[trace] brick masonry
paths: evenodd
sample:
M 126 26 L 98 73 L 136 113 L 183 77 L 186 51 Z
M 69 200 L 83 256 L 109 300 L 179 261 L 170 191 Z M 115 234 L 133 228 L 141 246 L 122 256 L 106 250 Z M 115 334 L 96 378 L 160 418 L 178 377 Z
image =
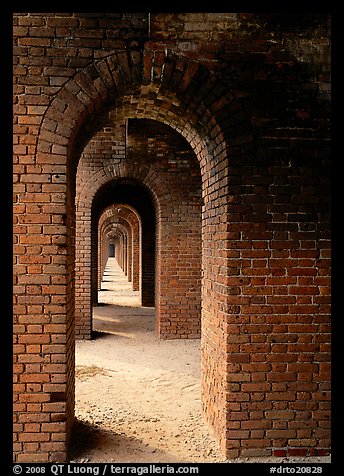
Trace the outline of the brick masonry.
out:
M 134 208 L 121 204 L 114 204 L 105 209 L 99 220 L 98 229 L 98 243 L 97 282 L 97 290 L 100 290 L 101 281 L 107 261 L 110 255 L 110 244 L 114 247 L 114 255 L 131 283 L 133 291 L 142 290 L 141 273 L 141 263 L 142 249 L 141 245 L 142 239 L 142 229 L 140 217 Z
M 134 209 L 141 221 L 141 300 L 157 306 L 157 331 L 162 338 L 197 337 L 201 331 L 202 363 L 202 398 L 204 414 L 226 457 L 325 454 L 330 450 L 330 50 L 329 18 L 326 14 L 173 13 L 14 13 L 14 372 L 14 454 L 17 462 L 64 461 L 67 457 L 74 410 L 74 331 L 79 329 L 79 337 L 90 337 L 90 311 L 102 265 L 96 244 L 103 243 L 99 220 L 108 206 L 121 203 Z M 128 255 L 130 228 L 123 217 L 117 229 Z M 128 256 L 121 261 L 128 271 Z
M 159 256 L 156 281 L 158 289 L 156 306 L 157 322 L 157 331 L 162 338 L 200 337 L 201 203 L 201 183 L 197 160 L 186 141 L 168 127 L 155 121 L 129 119 L 127 126 L 117 118 L 116 127 L 106 127 L 94 136 L 85 149 L 78 164 L 76 195 L 77 213 L 76 250 L 77 257 L 76 274 L 76 327 L 78 337 L 91 338 L 91 265 L 92 255 L 96 261 L 97 239 L 96 235 L 91 240 L 91 209 L 95 194 L 106 189 L 107 184 L 114 183 L 111 199 L 116 191 L 116 180 L 123 178 L 146 182 L 145 174 L 150 171 L 149 180 L 146 184 L 155 198 L 147 203 L 147 212 L 158 224 L 157 237 L 151 235 L 151 226 L 143 222 L 142 258 L 143 268 L 141 288 L 141 300 L 144 305 L 155 305 L 154 290 L 150 288 L 156 274 L 154 252 L 150 247 L 155 243 Z M 123 233 L 127 244 L 119 249 L 126 253 L 127 247 L 131 245 L 131 234 Z M 100 211 L 108 198 L 104 192 L 104 199 L 98 194 L 97 205 Z M 121 264 L 126 274 L 128 273 L 127 257 L 120 256 Z M 96 234 L 97 217 L 93 229 Z M 96 303 L 96 292 L 92 301 Z M 93 291 L 97 289 L 93 282 Z M 150 231 L 147 235 L 147 227 Z

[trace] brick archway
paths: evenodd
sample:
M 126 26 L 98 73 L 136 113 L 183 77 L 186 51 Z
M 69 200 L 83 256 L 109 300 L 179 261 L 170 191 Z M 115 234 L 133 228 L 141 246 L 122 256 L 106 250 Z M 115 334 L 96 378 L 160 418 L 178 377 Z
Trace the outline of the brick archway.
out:
M 196 158 L 202 182 L 202 385 L 204 413 L 227 457 L 318 455 L 327 454 L 330 447 L 331 240 L 330 143 L 330 15 L 292 15 L 282 23 L 273 14 L 237 13 L 224 14 L 32 13 L 14 13 L 14 234 L 14 361 L 15 457 L 18 462 L 63 461 L 66 457 L 74 403 L 74 258 L 76 169 L 86 146 L 105 128 L 127 124 L 128 139 L 110 147 L 109 157 L 140 152 L 133 145 L 151 120 L 150 132 L 163 126 L 175 132 L 174 140 L 184 139 Z M 182 197 L 177 211 L 182 212 L 187 200 Z M 173 156 L 168 168 L 173 176 Z M 143 155 L 131 161 L 139 165 Z
M 125 275 L 128 276 L 128 281 L 130 281 L 129 276 L 130 269 L 129 265 L 131 257 L 130 251 L 132 246 L 131 237 L 131 230 L 126 227 L 125 225 L 121 226 L 119 222 L 114 221 L 107 224 L 102 231 L 103 250 L 103 260 L 105 264 L 109 255 L 105 250 L 111 239 L 115 244 L 115 250 L 116 254 L 114 256 L 118 262 Z
M 152 197 L 157 204 L 161 198 L 161 193 L 164 189 L 164 203 L 168 198 L 167 189 L 157 176 L 153 175 L 150 171 L 142 167 L 135 169 L 130 172 L 124 167 L 115 169 L 109 166 L 105 168 L 100 168 L 87 179 L 82 182 L 81 190 L 77 191 L 76 220 L 76 252 L 78 256 L 78 262 L 76 268 L 76 289 L 79 294 L 76 299 L 76 311 L 77 335 L 82 338 L 91 338 L 92 302 L 96 304 L 97 276 L 96 268 L 97 266 L 97 247 L 98 239 L 97 220 L 99 212 L 94 212 L 94 207 L 97 203 L 99 193 L 100 193 L 116 181 L 123 179 L 138 181 L 144 186 L 152 192 Z M 154 305 L 154 297 L 152 297 L 150 291 L 141 285 L 141 300 L 144 305 Z M 93 292 L 91 300 L 91 281 L 93 284 Z M 155 207 L 151 207 L 153 212 Z
M 105 230 L 104 228 L 118 222 L 119 216 L 122 215 L 127 222 L 130 229 L 131 243 L 130 249 L 128 251 L 128 279 L 132 284 L 133 291 L 137 291 L 140 290 L 140 276 L 141 272 L 140 267 L 141 243 L 141 232 L 142 234 L 140 216 L 134 208 L 128 205 L 121 203 L 117 203 L 106 208 L 102 213 L 99 219 L 98 228 L 98 265 L 97 274 L 98 278 L 97 287 L 99 291 L 102 276 L 105 268 L 106 261 L 109 256 L 109 249 L 104 241 L 104 236 Z
M 117 260 L 120 267 L 126 276 L 130 275 L 129 274 L 129 263 L 131 255 L 129 257 L 130 250 L 132 246 L 131 231 L 132 230 L 128 227 L 128 223 L 120 223 L 124 220 L 115 220 L 105 225 L 102 231 L 102 241 L 105 241 L 106 237 L 111 238 L 116 244 L 115 249 L 116 253 L 115 256 Z M 104 253 L 104 263 L 106 264 L 107 259 L 109 255 Z M 102 247 L 105 249 L 105 246 Z
M 73 416 L 74 387 L 73 374 L 74 361 L 73 320 L 74 309 L 73 262 L 74 196 L 76 171 L 79 155 L 90 138 L 101 126 L 116 102 L 115 114 L 119 118 L 124 117 L 149 118 L 168 125 L 184 137 L 191 147 L 199 161 L 201 171 L 203 204 L 202 219 L 202 241 L 203 245 L 202 262 L 203 273 L 202 288 L 202 364 L 203 368 L 202 393 L 205 414 L 217 437 L 224 452 L 228 452 L 227 437 L 228 393 L 227 378 L 227 326 L 222 323 L 230 316 L 228 262 L 222 251 L 226 246 L 229 235 L 228 223 L 233 217 L 228 199 L 233 193 L 230 188 L 229 156 L 241 161 L 254 153 L 249 123 L 240 105 L 219 81 L 202 66 L 192 61 L 169 54 L 160 62 L 161 55 L 149 50 L 145 52 L 142 70 L 137 63 L 128 62 L 129 55 L 124 52 L 109 56 L 87 67 L 68 80 L 52 101 L 44 116 L 39 132 L 36 161 L 41 166 L 58 165 L 63 171 L 59 174 L 52 174 L 52 180 L 61 183 L 60 194 L 66 213 L 65 222 L 59 229 L 52 224 L 51 234 L 61 236 L 61 245 L 66 251 L 66 260 L 62 265 L 67 276 L 66 284 L 60 288 L 61 300 L 65 295 L 61 317 L 65 322 L 64 327 L 67 340 L 60 351 L 66 354 L 66 380 L 63 400 L 66 404 L 66 444 L 70 432 Z M 144 174 L 149 183 L 157 179 Z M 58 270 L 52 267 L 52 276 Z M 154 192 L 159 194 L 159 187 Z

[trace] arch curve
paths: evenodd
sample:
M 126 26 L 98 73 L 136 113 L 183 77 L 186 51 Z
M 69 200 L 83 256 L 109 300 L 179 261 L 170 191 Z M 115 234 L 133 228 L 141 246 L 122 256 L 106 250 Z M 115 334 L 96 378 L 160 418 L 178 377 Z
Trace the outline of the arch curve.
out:
M 202 363 L 208 374 L 203 376 L 203 400 L 207 419 L 213 427 L 223 448 L 226 443 L 226 418 L 222 413 L 227 410 L 226 397 L 228 393 L 226 371 L 228 357 L 226 342 L 227 328 L 224 323 L 231 313 L 229 295 L 228 264 L 221 251 L 227 247 L 229 229 L 227 225 L 230 214 L 229 197 L 235 193 L 231 189 L 229 166 L 231 160 L 245 160 L 245 156 L 254 154 L 254 142 L 249 121 L 239 101 L 215 75 L 197 62 L 168 53 L 159 65 L 154 50 L 145 49 L 142 64 L 128 61 L 131 52 L 119 52 L 108 56 L 88 66 L 67 81 L 50 104 L 42 121 L 37 145 L 36 162 L 43 164 L 57 164 L 64 168 L 66 177 L 64 193 L 67 208 L 66 241 L 67 255 L 72 257 L 73 241 L 73 219 L 77 165 L 82 151 L 90 139 L 100 128 L 117 120 L 133 117 L 153 119 L 168 125 L 186 139 L 198 160 L 201 172 L 203 201 L 202 218 Z M 68 281 L 69 317 L 73 311 L 73 268 L 72 259 L 66 265 L 69 275 Z M 212 387 L 212 380 L 206 377 L 215 373 L 220 375 L 216 382 L 216 388 Z M 171 322 L 166 321 L 166 326 L 170 326 Z
M 101 280 L 105 267 L 107 258 L 109 257 L 107 248 L 103 242 L 103 233 L 105 233 L 105 227 L 110 226 L 121 216 L 125 220 L 127 221 L 131 236 L 128 251 L 128 262 L 127 266 L 128 272 L 128 279 L 132 284 L 133 291 L 138 291 L 140 288 L 140 272 L 141 250 L 141 237 L 142 229 L 141 220 L 139 214 L 132 206 L 121 203 L 117 203 L 107 207 L 102 213 L 99 219 L 98 228 L 98 290 L 100 290 Z
M 67 81 L 52 101 L 41 123 L 37 151 L 37 162 L 44 161 L 46 154 L 57 156 L 68 154 L 75 172 L 78 156 L 90 138 L 109 118 L 109 112 L 115 110 L 118 116 L 151 118 L 167 124 L 183 135 L 190 144 L 199 159 L 201 168 L 206 170 L 224 158 L 231 156 L 231 150 L 254 142 L 251 127 L 247 115 L 238 101 L 223 83 L 202 65 L 185 57 L 169 53 L 165 54 L 162 65 L 156 65 L 155 50 L 145 50 L 143 66 L 128 62 L 131 52 L 123 51 L 112 54 L 90 64 Z

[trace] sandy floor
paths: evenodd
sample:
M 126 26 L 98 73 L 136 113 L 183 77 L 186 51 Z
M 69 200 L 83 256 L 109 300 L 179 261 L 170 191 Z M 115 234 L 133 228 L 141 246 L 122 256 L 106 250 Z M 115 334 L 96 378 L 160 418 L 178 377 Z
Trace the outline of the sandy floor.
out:
M 201 415 L 200 384 L 200 340 L 158 340 L 154 328 L 154 308 L 143 308 L 139 306 L 138 292 L 133 292 L 130 285 L 114 259 L 110 257 L 105 273 L 99 297 L 100 305 L 94 309 L 94 321 L 95 339 L 90 341 L 76 341 L 76 414 L 77 420 L 72 443 L 71 462 L 169 463 L 198 462 L 230 462 L 223 458 Z M 241 460 L 245 462 L 293 462 L 302 460 L 294 458 L 260 459 Z M 307 462 L 329 462 L 330 458 L 308 458 Z

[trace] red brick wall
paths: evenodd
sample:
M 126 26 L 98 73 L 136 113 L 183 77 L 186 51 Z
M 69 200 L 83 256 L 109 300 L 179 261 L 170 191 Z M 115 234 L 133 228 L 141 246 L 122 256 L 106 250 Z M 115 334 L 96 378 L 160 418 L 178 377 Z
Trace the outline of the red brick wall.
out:
M 201 253 L 201 187 L 199 165 L 187 142 L 168 127 L 155 121 L 129 119 L 128 127 L 128 161 L 132 161 L 134 166 L 145 163 L 162 179 L 164 188 L 157 204 L 157 220 L 158 224 L 157 235 L 157 283 L 156 300 L 157 330 L 162 338 L 200 337 Z
M 92 224 L 92 214 L 98 217 L 109 204 L 109 191 L 131 189 L 146 202 L 141 211 L 143 238 L 152 229 L 156 238 L 147 269 L 141 268 L 151 300 L 156 289 L 156 306 L 161 310 L 160 331 L 165 338 L 183 318 L 169 319 L 172 312 L 197 310 L 183 308 L 183 290 L 168 295 L 169 278 L 189 284 L 177 262 L 168 263 L 168 252 L 181 253 L 180 262 L 189 259 L 185 240 L 196 240 L 200 189 L 202 193 L 202 398 L 204 413 L 227 457 L 280 454 L 318 454 L 330 449 L 330 158 L 330 122 L 329 105 L 330 47 L 327 15 L 318 14 L 293 15 L 236 13 L 189 13 L 151 14 L 149 23 L 147 14 L 23 13 L 14 15 L 14 361 L 15 457 L 17 461 L 64 461 L 73 418 L 74 392 L 74 315 L 80 315 L 80 283 L 91 289 L 91 235 L 97 240 L 97 222 Z M 121 134 L 118 143 L 111 143 L 112 165 L 103 167 L 91 146 L 108 127 L 114 127 L 114 118 Z M 88 150 L 96 166 L 88 187 L 80 191 L 81 170 Z M 189 201 L 179 178 L 183 168 L 196 195 Z M 177 142 L 188 158 L 185 165 L 180 155 L 175 164 L 168 150 Z M 195 332 L 194 322 L 185 321 L 182 335 Z M 152 282 L 155 249 L 157 253 L 156 288 Z M 111 144 L 104 140 L 97 144 L 105 155 Z M 162 264 L 170 266 L 171 276 L 164 276 Z M 167 224 L 171 217 L 178 225 L 175 232 Z M 153 144 L 163 151 L 162 157 L 156 155 Z M 87 297 L 86 309 L 90 316 L 91 299 Z M 153 206 L 157 222 L 150 222 Z M 90 237 L 81 247 L 80 236 Z M 193 165 L 196 156 L 201 170 Z M 74 268 L 76 280 L 74 299 Z

